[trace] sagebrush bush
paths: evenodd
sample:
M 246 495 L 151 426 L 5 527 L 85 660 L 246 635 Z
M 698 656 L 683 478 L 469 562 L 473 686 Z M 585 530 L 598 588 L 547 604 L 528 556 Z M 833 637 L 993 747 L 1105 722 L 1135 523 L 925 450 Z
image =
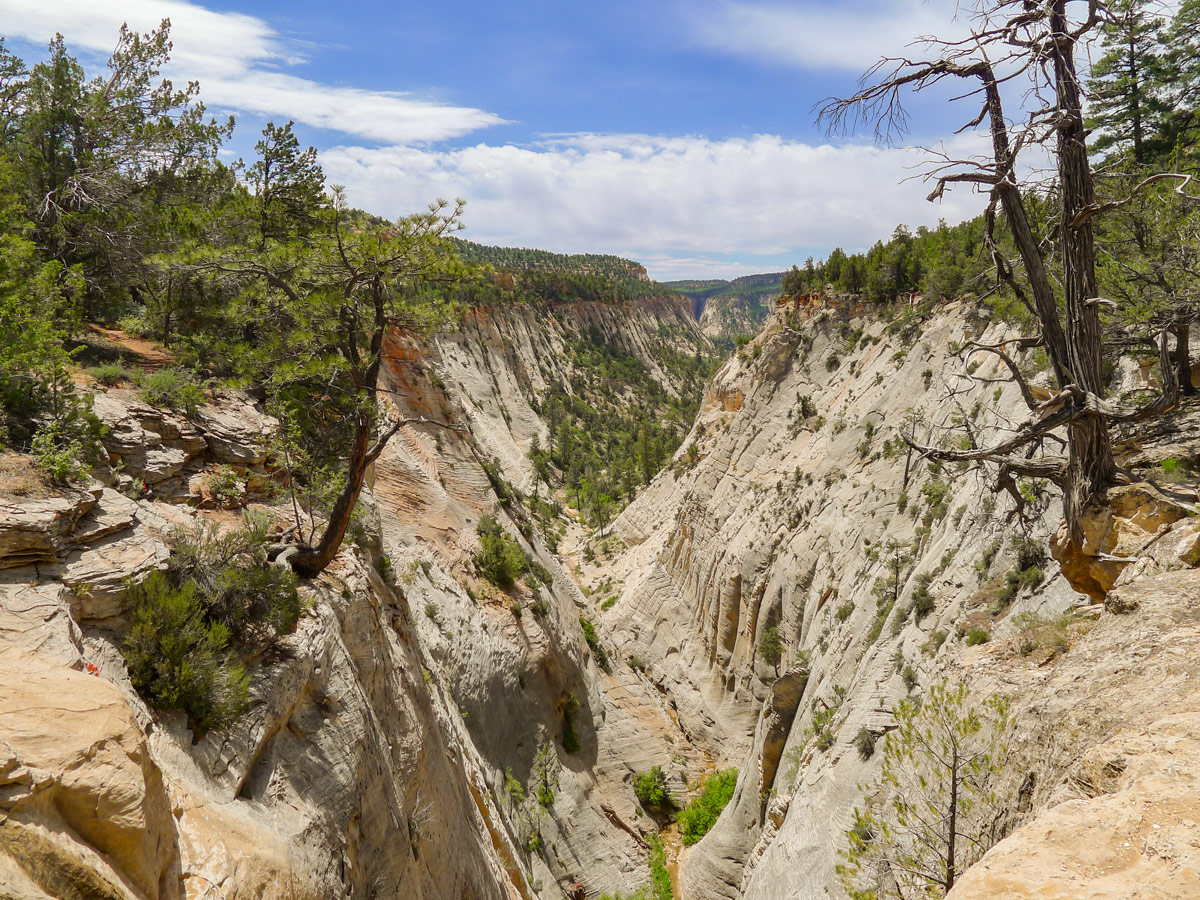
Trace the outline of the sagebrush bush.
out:
M 195 413 L 198 407 L 204 404 L 207 399 L 201 386 L 196 382 L 192 373 L 182 369 L 164 369 L 142 375 L 139 385 L 143 397 L 149 405 L 183 410 L 190 415 Z
M 106 386 L 113 386 L 123 382 L 131 380 L 132 376 L 130 371 L 121 363 L 105 363 L 87 370 L 88 372 L 97 383 Z
M 969 646 L 973 646 L 989 642 L 991 638 L 990 631 L 981 627 L 975 626 L 970 629 L 966 636 L 965 643 Z

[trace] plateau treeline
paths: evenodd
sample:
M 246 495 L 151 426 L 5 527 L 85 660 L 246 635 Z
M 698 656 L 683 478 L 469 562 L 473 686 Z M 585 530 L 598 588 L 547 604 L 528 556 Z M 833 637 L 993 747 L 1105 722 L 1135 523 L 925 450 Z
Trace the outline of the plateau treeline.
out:
M 1098 55 L 1086 81 L 1085 101 L 1098 204 L 1105 214 L 1094 217 L 1100 295 L 1115 301 L 1121 313 L 1107 316 L 1110 327 L 1142 338 L 1166 323 L 1180 330 L 1184 344 L 1198 305 L 1200 205 L 1196 183 L 1167 175 L 1195 176 L 1200 158 L 1200 4 L 1185 1 L 1172 18 L 1144 0 L 1118 0 L 1109 4 L 1099 34 Z M 899 226 L 888 241 L 880 240 L 864 253 L 848 253 L 837 247 L 823 261 L 808 260 L 785 275 L 782 294 L 795 297 L 828 289 L 880 304 L 916 294 L 936 302 L 969 295 L 986 299 L 1018 317 L 1021 311 L 1011 286 L 1000 277 L 985 240 L 986 219 L 982 216 L 960 224 L 915 229 Z M 1058 191 L 1054 182 L 1032 185 L 1026 197 L 1036 231 L 1049 235 L 1057 227 Z M 996 221 L 995 239 L 1006 258 L 1017 253 L 1005 221 Z M 1190 381 L 1181 377 L 1183 391 L 1191 392 Z

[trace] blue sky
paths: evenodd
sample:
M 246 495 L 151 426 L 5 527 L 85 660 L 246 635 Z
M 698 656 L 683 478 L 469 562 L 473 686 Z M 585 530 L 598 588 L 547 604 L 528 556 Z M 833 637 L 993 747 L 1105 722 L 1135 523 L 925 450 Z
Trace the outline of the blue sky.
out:
M 841 246 L 862 250 L 902 221 L 914 225 L 958 220 L 979 211 L 981 200 L 964 188 L 937 205 L 925 202 L 926 185 L 908 179 L 923 157 L 914 148 L 874 146 L 866 136 L 830 140 L 815 126 L 812 106 L 826 96 L 851 92 L 860 73 L 883 53 L 898 53 L 916 35 L 953 28 L 954 0 L 883 0 L 831 3 L 734 0 L 567 2 L 314 2 L 310 0 L 209 3 L 166 0 L 0 0 L 0 31 L 17 53 L 36 60 L 57 29 L 90 71 L 100 68 L 122 19 L 143 30 L 169 16 L 176 49 L 171 75 L 198 79 L 210 110 L 234 112 L 239 122 L 231 152 L 248 155 L 264 121 L 295 119 L 302 139 L 318 147 L 330 182 L 347 185 L 353 204 L 394 217 L 441 196 L 467 199 L 466 236 L 479 241 L 574 252 L 611 252 L 639 259 L 659 278 L 718 277 L 778 269 Z M 963 152 L 979 146 L 977 136 L 952 137 L 954 125 L 971 116 L 942 96 L 923 96 L 913 103 L 913 144 L 934 145 L 943 140 Z

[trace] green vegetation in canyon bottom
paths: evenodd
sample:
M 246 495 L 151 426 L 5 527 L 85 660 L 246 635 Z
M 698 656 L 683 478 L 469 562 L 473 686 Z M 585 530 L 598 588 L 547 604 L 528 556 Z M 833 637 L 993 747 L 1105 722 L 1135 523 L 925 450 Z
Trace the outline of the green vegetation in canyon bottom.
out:
M 738 777 L 738 769 L 729 768 L 710 775 L 703 779 L 698 792 L 675 817 L 684 845 L 694 845 L 712 828 L 721 812 L 732 798 Z

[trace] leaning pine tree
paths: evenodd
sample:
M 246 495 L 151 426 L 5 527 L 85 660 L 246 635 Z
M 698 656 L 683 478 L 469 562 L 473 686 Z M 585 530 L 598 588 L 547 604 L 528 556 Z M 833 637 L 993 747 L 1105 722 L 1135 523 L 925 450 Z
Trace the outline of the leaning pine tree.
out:
M 1032 316 L 1038 332 L 1017 344 L 1020 348 L 1042 347 L 1048 356 L 1057 390 L 1039 402 L 1008 346 L 971 343 L 964 353 L 993 353 L 1003 362 L 1028 407 L 1029 417 L 988 446 L 953 451 L 906 438 L 915 449 L 936 460 L 992 462 L 999 466 L 998 484 L 1020 500 L 1015 476 L 1045 478 L 1060 486 L 1070 542 L 1080 544 L 1082 511 L 1110 486 L 1125 478 L 1115 464 L 1109 431 L 1112 424 L 1135 422 L 1159 415 L 1174 407 L 1180 390 L 1164 329 L 1158 342 L 1162 381 L 1160 394 L 1139 407 L 1119 406 L 1106 399 L 1093 220 L 1126 200 L 1100 204 L 1095 195 L 1075 52 L 1082 41 L 1103 23 L 1103 4 L 1092 0 L 1081 22 L 1068 17 L 1066 0 L 994 0 L 976 5 L 967 37 L 955 40 L 925 39 L 920 44 L 929 50 L 925 58 L 884 59 L 869 72 L 854 97 L 827 101 L 820 114 L 832 131 L 869 121 L 881 140 L 904 132 L 907 119 L 901 94 L 957 80 L 972 86 L 965 96 L 978 102 L 978 110 L 964 128 L 986 124 L 992 148 L 988 158 L 959 160 L 944 157 L 929 177 L 936 182 L 929 199 L 939 199 L 948 186 L 967 183 L 987 193 L 986 238 L 999 278 Z M 1050 235 L 1037 233 L 1029 183 L 1023 183 L 1017 167 L 1021 152 L 1038 145 L 1049 146 L 1057 163 L 1057 220 Z M 996 238 L 997 212 L 1004 214 L 1019 260 L 1008 259 Z M 1002 88 L 1023 79 L 1028 83 L 1019 110 L 1006 109 Z
M 215 214 L 202 240 L 163 260 L 167 271 L 207 280 L 232 298 L 226 315 L 239 331 L 236 367 L 265 391 L 284 420 L 304 423 L 295 429 L 330 460 L 336 487 L 321 533 L 312 532 L 297 543 L 278 549 L 278 559 L 304 578 L 318 575 L 335 557 L 349 526 L 369 467 L 402 426 L 457 427 L 425 417 L 400 417 L 384 401 L 388 338 L 396 333 L 425 334 L 451 317 L 454 304 L 446 293 L 429 287 L 452 280 L 462 268 L 450 238 L 460 227 L 463 203 L 436 202 L 423 212 L 382 223 L 348 207 L 340 187 L 324 192 L 324 178 L 312 150 L 301 151 L 289 124 L 281 127 L 269 124 L 256 148 L 259 158 L 249 170 L 254 192 L 243 191 Z

